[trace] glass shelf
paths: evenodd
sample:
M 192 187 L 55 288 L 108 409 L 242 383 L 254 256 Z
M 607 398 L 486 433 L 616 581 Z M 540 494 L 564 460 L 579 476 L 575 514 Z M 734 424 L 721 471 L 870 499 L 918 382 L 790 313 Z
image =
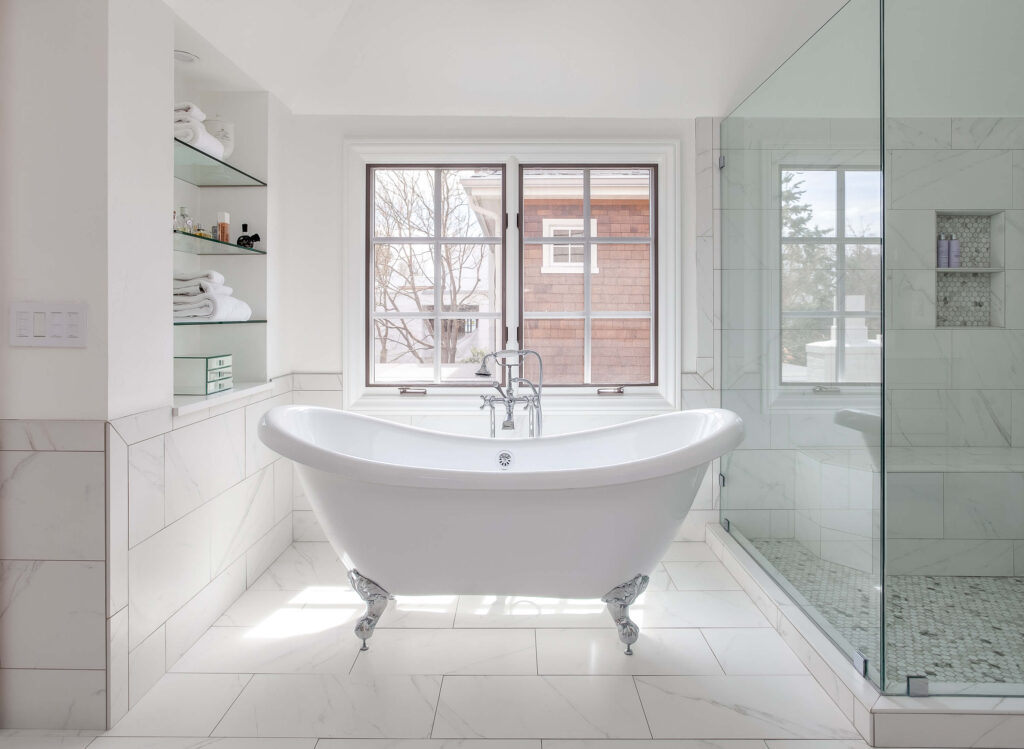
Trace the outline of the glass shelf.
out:
M 966 273 L 998 273 L 1003 271 L 1003 268 L 980 267 L 960 267 L 955 267 L 957 268 L 940 267 L 936 268 L 936 271 L 941 272 Z
M 194 320 L 175 320 L 173 324 L 177 326 L 217 325 L 261 324 L 266 324 L 268 320 L 262 319 L 252 319 L 244 321 L 212 321 L 198 319 Z
M 213 239 L 174 230 L 173 235 L 173 247 L 174 251 L 200 255 L 266 255 L 266 251 L 254 248 L 247 248 Z
M 174 177 L 199 187 L 216 186 L 266 186 L 266 183 L 177 139 L 174 139 Z

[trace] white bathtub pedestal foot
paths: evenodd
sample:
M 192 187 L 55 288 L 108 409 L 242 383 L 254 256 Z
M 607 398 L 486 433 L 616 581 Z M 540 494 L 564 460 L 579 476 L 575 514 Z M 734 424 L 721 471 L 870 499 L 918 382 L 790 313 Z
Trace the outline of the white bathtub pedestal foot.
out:
M 638 574 L 632 579 L 613 589 L 602 598 L 617 627 L 620 641 L 626 645 L 625 655 L 633 655 L 631 645 L 637 641 L 639 633 L 639 627 L 628 617 L 628 608 L 645 590 L 649 582 L 649 576 Z
M 368 651 L 367 640 L 372 636 L 374 629 L 385 610 L 388 602 L 392 597 L 389 593 L 376 583 L 368 578 L 364 577 L 354 569 L 349 571 L 348 578 L 354 590 L 366 604 L 367 608 L 366 614 L 358 620 L 354 629 L 356 636 L 362 640 L 360 651 Z

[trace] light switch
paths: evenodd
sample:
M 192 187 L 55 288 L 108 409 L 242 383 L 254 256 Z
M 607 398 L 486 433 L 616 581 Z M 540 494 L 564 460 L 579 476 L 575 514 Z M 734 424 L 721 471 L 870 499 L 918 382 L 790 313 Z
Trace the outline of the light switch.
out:
M 45 337 L 47 333 L 47 325 L 46 320 L 47 316 L 46 312 L 33 312 L 33 337 L 38 338 Z
M 47 347 L 86 347 L 86 305 L 79 303 L 59 303 L 13 302 L 10 309 L 9 341 L 12 346 Z

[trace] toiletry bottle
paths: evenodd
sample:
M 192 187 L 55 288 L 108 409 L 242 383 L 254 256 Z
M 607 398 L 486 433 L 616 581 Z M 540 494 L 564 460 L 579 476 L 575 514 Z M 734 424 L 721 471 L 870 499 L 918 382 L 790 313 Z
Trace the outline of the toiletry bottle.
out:
M 960 240 L 956 238 L 956 234 L 951 234 L 949 241 L 949 267 L 953 268 L 957 268 L 961 267 L 961 257 Z
M 937 267 L 941 268 L 945 268 L 949 267 L 949 251 L 950 243 L 945 234 L 939 234 L 937 253 Z
M 229 234 L 230 218 L 228 212 L 219 212 L 217 216 L 217 230 L 214 236 L 214 238 L 222 242 L 229 242 Z
M 194 223 L 192 218 L 188 211 L 187 206 L 181 206 L 179 210 L 179 230 L 190 234 L 194 232 Z
M 255 233 L 251 235 L 248 234 L 248 225 L 245 223 L 242 224 L 242 234 L 237 238 L 236 243 L 239 247 L 252 248 L 255 242 L 261 241 L 259 234 Z

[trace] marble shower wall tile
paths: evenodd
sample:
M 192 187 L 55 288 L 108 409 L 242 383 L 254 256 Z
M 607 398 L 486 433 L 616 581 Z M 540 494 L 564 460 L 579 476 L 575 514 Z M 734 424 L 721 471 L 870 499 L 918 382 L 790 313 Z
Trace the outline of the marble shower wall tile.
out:
M 107 534 L 106 543 L 107 573 L 107 617 L 124 609 L 128 600 L 128 560 L 127 556 L 129 536 L 129 447 L 109 423 L 106 427 L 106 499 Z M 127 632 L 125 623 L 125 638 Z
M 796 451 L 786 450 L 737 450 L 722 460 L 727 482 L 727 489 L 733 498 L 730 509 L 794 509 Z
M 953 388 L 1024 389 L 1024 331 L 1006 330 L 989 330 L 967 331 L 952 331 L 952 383 Z
M 998 118 L 985 117 L 981 118 L 952 118 L 952 147 L 959 149 L 1024 149 L 1024 118 Z
M 886 511 L 886 531 L 889 538 L 943 538 L 943 473 L 904 473 L 890 472 L 887 476 Z
M 129 469 L 128 479 L 129 487 L 129 521 L 128 544 L 134 546 L 163 528 L 165 515 L 164 499 L 165 491 L 165 438 L 163 434 L 130 446 L 128 451 Z
M 103 560 L 105 556 L 105 461 L 103 452 L 74 452 L 0 451 L 0 559 Z
M 273 466 L 268 466 L 225 492 L 210 503 L 211 551 L 211 570 L 213 575 L 217 575 L 247 551 L 253 544 L 273 527 L 274 489 Z
M 944 504 L 943 515 L 944 537 L 954 539 L 1024 539 L 1024 473 L 946 473 L 944 479 Z
M 895 209 L 945 209 L 970 210 L 1013 208 L 1011 174 L 1012 152 L 1007 150 L 892 150 L 891 155 L 891 177 L 889 181 L 891 196 L 891 207 Z
M 887 149 L 948 149 L 952 147 L 961 148 L 972 148 L 972 146 L 952 146 L 951 120 L 947 118 L 887 118 L 885 125 L 885 145 Z
M 0 702 L 0 726 L 29 726 L 41 729 L 84 729 L 103 730 L 106 726 L 106 674 L 103 670 L 21 669 L 0 668 L 0 693 L 5 696 Z M 45 695 L 47 699 L 40 699 L 40 695 Z
M 260 441 L 257 432 L 259 421 L 266 412 L 272 408 L 285 405 L 292 405 L 292 393 L 286 393 L 245 407 L 245 475 L 250 476 L 257 471 L 269 465 L 279 458 L 278 454 L 267 447 Z
M 1013 574 L 1013 542 L 1000 540 L 914 539 L 892 539 L 888 541 L 886 558 L 887 574 L 898 575 L 1004 576 Z
M 889 313 L 891 327 L 897 329 L 934 329 L 936 325 L 936 274 L 934 270 L 915 270 L 895 269 L 886 272 L 889 281 L 890 303 L 887 309 Z
M 170 432 L 165 437 L 165 523 L 169 524 L 241 481 L 245 476 L 245 413 L 241 408 Z
M 100 452 L 104 451 L 104 421 L 41 421 L 19 420 L 0 420 L 0 450 L 41 451 L 82 451 Z

